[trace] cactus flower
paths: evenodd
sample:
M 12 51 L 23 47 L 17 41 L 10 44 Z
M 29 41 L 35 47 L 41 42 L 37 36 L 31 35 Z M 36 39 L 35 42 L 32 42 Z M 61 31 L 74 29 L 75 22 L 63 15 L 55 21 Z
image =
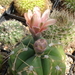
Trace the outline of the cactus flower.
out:
M 26 24 L 28 25 L 29 29 L 33 36 L 39 36 L 41 32 L 45 31 L 46 29 L 47 31 L 48 26 L 49 26 L 55 23 L 57 21 L 55 19 L 51 19 L 49 18 L 50 12 L 50 10 L 49 9 L 45 10 L 45 11 L 42 15 L 40 10 L 39 7 L 34 7 L 33 12 L 30 10 L 28 10 L 28 13 L 25 13 L 24 16 L 26 20 Z
M 41 53 L 45 51 L 47 46 L 47 41 L 44 39 L 37 39 L 39 40 L 35 41 L 34 45 L 34 49 L 36 53 Z

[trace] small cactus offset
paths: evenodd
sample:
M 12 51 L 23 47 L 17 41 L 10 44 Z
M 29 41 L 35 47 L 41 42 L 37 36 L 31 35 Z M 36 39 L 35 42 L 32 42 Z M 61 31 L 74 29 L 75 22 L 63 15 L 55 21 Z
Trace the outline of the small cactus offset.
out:
M 16 20 L 7 20 L 9 21 L 5 21 L 0 24 L 0 42 L 7 45 L 14 46 L 19 42 L 21 41 L 24 36 L 25 38 L 25 26 L 22 25 L 22 23 Z
M 43 14 L 41 19 L 41 17 L 39 8 L 37 7 L 35 7 L 36 11 L 34 11 L 36 15 L 35 16 L 33 12 L 33 16 L 31 12 L 29 15 L 29 12 L 24 14 L 25 18 L 26 18 L 26 22 L 28 25 L 30 31 L 32 35 L 30 35 L 24 38 L 19 45 L 15 48 L 14 48 L 10 54 L 10 57 L 8 61 L 9 65 L 8 73 L 12 75 L 65 75 L 65 54 L 62 47 L 59 42 L 54 42 L 49 39 L 49 40 L 44 39 L 41 35 L 41 32 L 45 31 L 48 27 L 48 26 L 53 24 L 57 21 L 54 19 L 49 19 L 49 12 L 50 12 L 48 8 Z M 38 9 L 39 11 L 37 11 Z M 30 14 L 30 18 L 29 16 Z M 33 22 L 32 20 L 33 18 Z

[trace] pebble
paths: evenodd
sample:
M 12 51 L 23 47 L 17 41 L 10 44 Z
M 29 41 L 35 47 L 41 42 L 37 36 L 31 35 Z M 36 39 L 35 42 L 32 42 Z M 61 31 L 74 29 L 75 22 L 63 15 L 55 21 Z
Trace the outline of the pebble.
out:
M 0 5 L 0 17 L 1 17 L 5 10 L 5 8 L 4 7 Z
M 70 56 L 69 58 L 66 54 L 66 63 L 65 61 L 66 67 L 66 71 L 65 75 L 68 75 L 72 64 L 73 64 L 73 60 Z M 71 74 L 72 74 L 72 73 L 71 72 Z

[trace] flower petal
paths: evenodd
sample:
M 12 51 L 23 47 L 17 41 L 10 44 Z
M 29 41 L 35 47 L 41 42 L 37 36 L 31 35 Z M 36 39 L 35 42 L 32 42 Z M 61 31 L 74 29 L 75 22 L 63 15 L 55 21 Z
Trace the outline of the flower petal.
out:
M 26 24 L 30 27 L 31 20 L 29 20 L 28 15 L 27 13 L 24 13 L 25 21 L 26 19 Z
M 41 18 L 41 12 L 39 7 L 34 7 L 33 12 L 33 14 L 31 10 L 28 10 L 28 13 L 25 13 L 24 16 L 26 20 L 26 22 L 29 27 L 30 31 L 34 37 L 37 36 L 39 36 L 41 33 L 42 32 L 46 30 L 47 30 L 48 26 L 53 24 L 57 21 L 54 19 L 49 19 L 50 10 L 48 8 L 43 14 Z
M 30 21 L 33 15 L 31 10 L 28 10 L 28 17 Z
M 50 25 L 52 25 L 56 23 L 56 20 L 55 19 L 51 19 L 47 21 L 42 25 L 42 27 L 46 27 Z
M 31 27 L 31 23 L 32 19 L 31 21 L 33 15 L 31 11 L 32 10 L 28 10 L 28 13 L 24 13 L 24 16 L 26 20 L 26 24 L 30 27 Z
M 41 29 L 38 27 L 34 27 L 32 28 L 36 35 L 39 31 Z
M 40 33 L 47 30 L 47 27 L 44 27 L 40 28 L 40 32 L 39 30 Z
M 41 17 L 41 12 L 39 7 L 34 7 L 33 12 L 34 15 L 35 13 L 39 16 L 37 17 Z
M 46 21 L 49 17 L 50 11 L 48 8 L 43 14 L 42 17 L 42 21 L 41 19 L 42 22 Z
M 27 25 L 29 22 L 28 14 L 26 13 L 24 13 L 24 16 L 26 20 Z
M 51 19 L 47 21 L 40 27 L 40 32 L 42 32 L 46 30 L 47 30 L 48 26 L 53 24 L 57 21 L 55 19 Z
M 41 15 L 39 7 L 38 10 L 36 8 L 33 13 L 33 17 L 32 26 L 34 26 L 39 27 L 39 26 L 41 22 Z
M 30 28 L 30 32 L 31 32 L 33 36 L 35 36 L 40 34 L 39 31 L 41 29 L 34 27 L 32 28 Z

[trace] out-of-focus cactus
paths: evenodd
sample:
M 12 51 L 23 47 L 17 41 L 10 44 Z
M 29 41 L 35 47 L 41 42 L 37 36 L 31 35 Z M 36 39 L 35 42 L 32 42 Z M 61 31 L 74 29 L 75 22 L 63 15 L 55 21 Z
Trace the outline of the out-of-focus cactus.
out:
M 65 5 L 67 9 L 71 10 L 69 11 L 72 12 L 70 11 L 75 12 L 75 0 L 64 0 L 63 6 L 64 5 Z
M 47 0 L 14 0 L 14 4 L 15 8 L 20 15 L 23 16 L 25 12 L 27 12 L 30 8 L 30 10 L 34 10 L 32 9 L 36 6 L 40 7 L 42 12 L 44 12 L 48 7 L 49 9 L 49 1 Z
M 64 11 L 58 12 L 60 11 L 55 11 L 54 9 L 54 11 L 51 15 L 52 18 L 56 18 L 57 20 L 56 24 L 53 26 L 53 25 L 48 28 L 48 30 L 46 30 L 46 31 L 42 33 L 42 36 L 47 39 L 51 39 L 56 41 L 60 41 L 62 44 L 64 48 L 72 42 L 75 38 L 75 20 L 74 20 L 72 15 L 69 15 L 69 13 Z
M 41 35 L 41 32 L 45 31 L 46 29 L 47 31 L 48 26 L 55 23 L 55 20 L 53 19 L 49 19 L 49 10 L 46 10 L 41 19 L 40 11 L 39 8 L 36 7 L 34 8 L 36 11 L 34 11 L 33 15 L 30 13 L 28 11 L 27 15 L 25 12 L 26 21 L 29 27 L 29 29 L 32 34 L 33 35 L 30 35 L 24 38 L 24 40 L 22 40 L 20 44 L 14 49 L 12 51 L 10 54 L 9 61 L 8 59 L 9 66 L 8 73 L 12 75 L 64 75 L 65 73 L 65 54 L 62 47 L 59 42 L 55 42 L 54 40 L 54 42 L 49 39 L 50 40 L 46 40 L 42 37 L 38 35 Z M 36 15 L 34 15 L 35 12 Z M 34 38 L 37 37 L 39 38 Z M 38 9 L 39 11 L 37 11 Z M 28 15 L 30 14 L 30 16 Z
M 7 45 L 9 47 L 10 44 L 10 49 L 13 45 L 14 46 L 19 42 L 23 39 L 21 38 L 23 38 L 27 35 L 24 34 L 28 32 L 25 32 L 25 27 L 21 22 L 14 20 L 7 20 L 9 21 L 5 21 L 0 24 L 0 42 Z

